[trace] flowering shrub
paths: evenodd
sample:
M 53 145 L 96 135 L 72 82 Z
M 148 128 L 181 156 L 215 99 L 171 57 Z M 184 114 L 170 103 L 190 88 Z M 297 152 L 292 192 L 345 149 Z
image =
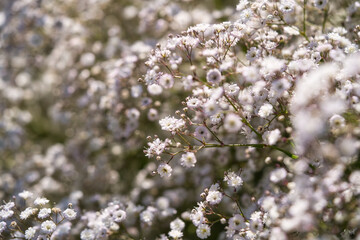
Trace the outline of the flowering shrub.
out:
M 360 3 L 356 1 L 285 0 L 281 1 L 242 0 L 238 2 L 213 0 L 199 1 L 133 1 L 91 0 L 41 1 L 9 0 L 1 3 L 0 22 L 1 35 L 0 104 L 0 196 L 3 201 L 0 207 L 0 239 L 252 239 L 360 239 L 360 54 L 358 47 L 360 36 Z

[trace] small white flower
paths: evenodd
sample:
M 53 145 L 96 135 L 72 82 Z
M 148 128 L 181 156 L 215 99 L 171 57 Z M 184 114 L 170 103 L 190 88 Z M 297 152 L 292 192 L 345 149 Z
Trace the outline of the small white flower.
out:
M 227 172 L 224 178 L 224 182 L 225 180 L 230 187 L 234 187 L 236 188 L 242 185 L 243 183 L 243 181 L 240 176 L 236 175 L 235 173 L 230 171 L 231 172 Z
M 261 106 L 259 112 L 258 111 L 259 116 L 263 118 L 267 118 L 269 116 L 273 113 L 273 106 L 271 104 L 267 103 L 265 103 L 265 104 Z
M 227 115 L 224 120 L 224 128 L 229 132 L 238 132 L 241 128 L 243 124 L 242 123 L 241 118 L 237 115 L 233 113 L 231 113 Z
M 182 119 L 176 119 L 178 118 L 167 116 L 169 117 L 162 118 L 164 119 L 159 120 L 159 123 L 162 129 L 163 130 L 172 132 L 174 135 L 176 131 L 180 130 L 185 127 L 185 121 Z
M 29 239 L 31 239 L 35 236 L 36 230 L 34 227 L 29 227 L 25 232 L 25 239 L 31 240 Z
M 289 0 L 284 0 L 286 1 L 281 1 L 281 3 L 279 8 L 284 14 L 288 14 L 293 12 L 295 8 L 295 3 L 293 1 Z
M 124 221 L 126 219 L 126 215 L 127 216 L 125 211 L 121 210 L 117 210 L 117 211 L 113 213 L 114 217 L 114 221 L 119 223 L 120 222 Z
M 217 106 L 216 101 L 212 100 L 208 100 L 203 106 L 204 111 L 205 115 L 209 116 L 212 115 L 216 114 L 218 109 L 218 104 Z
M 316 8 L 320 9 L 324 9 L 327 4 L 327 0 L 314 0 L 314 4 Z
M 43 198 L 37 197 L 34 202 L 35 205 L 41 205 L 41 206 L 46 204 L 49 203 L 49 200 L 45 198 Z
M 218 191 L 209 191 L 207 197 L 206 196 L 206 201 L 210 203 L 212 205 L 219 204 L 221 202 L 222 198 L 222 193 Z
M 264 134 L 264 137 L 266 141 L 269 145 L 273 145 L 277 143 L 276 142 L 281 138 L 281 133 L 279 129 L 274 129 L 276 130 L 268 131 Z
M 244 219 L 240 214 L 237 214 L 235 215 L 229 219 L 229 228 L 236 230 L 238 230 L 238 231 L 244 228 L 246 228 L 245 220 Z
M 42 219 L 49 217 L 51 213 L 51 209 L 49 208 L 44 208 L 40 210 L 38 214 L 38 216 L 41 220 Z
M 0 210 L 0 219 L 6 219 L 12 217 L 14 213 L 14 211 L 6 209 L 2 209 L 4 210 Z
M 31 216 L 34 212 L 34 209 L 30 207 L 27 208 L 23 211 L 20 213 L 20 219 L 25 220 Z
M 252 62 L 257 59 L 259 58 L 260 54 L 260 50 L 255 47 L 251 47 L 248 51 L 246 55 L 246 58 L 251 62 Z
M 95 234 L 93 230 L 89 229 L 86 229 L 82 231 L 80 236 L 81 240 L 95 240 Z
M 153 108 L 150 108 L 148 112 L 147 116 L 150 121 L 154 121 L 158 119 L 159 115 L 157 110 Z
M 200 140 L 209 140 L 210 136 L 210 133 L 208 129 L 204 126 L 199 126 L 195 129 L 194 136 Z
M 277 183 L 286 178 L 287 174 L 287 171 L 283 168 L 279 168 L 274 170 L 273 170 L 270 175 L 270 181 L 275 182 L 273 183 Z
M 141 212 L 140 217 L 141 221 L 146 223 L 150 225 L 151 225 L 153 220 L 155 216 L 154 215 L 154 211 L 155 213 L 156 209 L 152 207 L 147 207 L 147 209 L 145 211 Z
M 5 223 L 7 222 L 1 221 L 0 224 L 0 235 L 5 229 L 7 224 Z
M 182 231 L 181 231 L 177 229 L 173 229 L 167 234 L 170 234 L 168 235 L 174 239 L 177 239 L 182 238 L 183 234 Z
M 162 163 L 164 164 L 160 164 L 157 169 L 157 171 L 161 177 L 170 177 L 171 175 L 172 169 L 170 165 L 166 164 Z
M 197 160 L 194 153 L 190 152 L 183 154 L 181 157 L 180 161 L 182 166 L 186 167 L 187 168 L 195 167 L 195 162 L 196 164 Z
M 195 212 L 190 214 L 190 218 L 192 222 L 195 226 L 198 226 L 203 223 L 204 219 L 204 216 L 202 212 L 201 211 L 197 211 Z
M 159 95 L 161 94 L 163 90 L 161 86 L 157 84 L 152 84 L 147 87 L 148 92 L 152 95 Z
M 187 101 L 187 106 L 192 109 L 198 108 L 202 103 L 198 98 L 189 98 Z
M 208 238 L 211 234 L 210 230 L 211 230 L 209 226 L 206 224 L 200 224 L 197 229 L 196 232 L 197 236 L 202 239 L 204 239 Z
M 163 74 L 159 79 L 159 83 L 163 88 L 167 89 L 171 88 L 174 84 L 174 81 L 173 77 L 169 74 Z
M 217 69 L 212 69 L 208 71 L 206 78 L 209 83 L 213 84 L 217 84 L 221 82 L 221 72 Z
M 331 128 L 336 129 L 343 129 L 345 126 L 345 119 L 341 116 L 336 114 L 332 116 L 329 121 L 330 123 Z
M 18 194 L 19 196 L 20 197 L 26 200 L 32 197 L 33 195 L 33 193 L 25 190 L 25 191 L 22 192 Z
M 173 230 L 177 230 L 182 231 L 184 229 L 185 225 L 185 224 L 181 219 L 177 218 L 175 220 L 170 223 L 170 228 Z
M 41 229 L 45 234 L 49 234 L 55 231 L 56 227 L 56 225 L 53 221 L 49 220 L 44 221 L 41 225 Z
M 75 219 L 77 214 L 76 211 L 70 208 L 67 208 L 67 209 L 63 211 L 63 213 L 64 217 L 68 220 L 70 220 L 70 221 Z

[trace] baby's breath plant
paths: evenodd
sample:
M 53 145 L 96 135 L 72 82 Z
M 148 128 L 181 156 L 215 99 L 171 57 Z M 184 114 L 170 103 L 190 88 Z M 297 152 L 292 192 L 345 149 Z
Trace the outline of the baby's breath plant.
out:
M 360 1 L 298 0 L 245 0 L 235 1 L 203 0 L 116 1 L 110 0 L 64 0 L 42 1 L 7 0 L 0 2 L 0 147 L 0 239 L 80 239 L 85 240 L 120 239 L 256 239 L 285 240 L 360 239 L 360 153 L 360 54 L 358 49 L 360 36 Z

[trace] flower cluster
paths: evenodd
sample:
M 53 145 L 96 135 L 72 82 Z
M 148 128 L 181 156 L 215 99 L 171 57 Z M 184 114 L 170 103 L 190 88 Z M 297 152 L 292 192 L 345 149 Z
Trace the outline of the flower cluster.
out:
M 41 197 L 34 198 L 34 193 L 27 191 L 22 191 L 15 200 L 0 206 L 0 214 L 1 224 L 0 233 L 7 233 L 9 229 L 9 234 L 1 235 L 18 239 L 47 239 L 60 238 L 68 235 L 71 229 L 71 221 L 77 219 L 77 211 L 73 210 L 73 206 L 70 202 L 64 211 L 57 207 L 49 207 L 49 201 L 47 198 Z M 30 205 L 30 202 L 33 202 L 33 207 L 25 207 Z
M 280 0 L 201 1 L 187 0 L 170 1 L 60 0 L 47 1 L 5 0 L 0 5 L 0 123 L 0 197 L 3 201 L 0 207 L 0 239 L 162 239 L 240 239 L 244 240 L 355 239 L 360 238 L 360 168 L 359 163 L 360 141 L 360 1 Z

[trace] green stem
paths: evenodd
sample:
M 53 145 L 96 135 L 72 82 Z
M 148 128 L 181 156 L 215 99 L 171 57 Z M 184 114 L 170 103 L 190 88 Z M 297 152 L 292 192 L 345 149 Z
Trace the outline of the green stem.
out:
M 232 106 L 237 113 L 238 111 L 238 109 L 237 108 L 228 97 L 225 93 L 224 95 L 227 100 Z
M 264 144 L 222 144 L 224 145 L 218 144 L 205 144 L 204 148 L 224 147 L 253 147 L 261 149 L 262 148 L 271 148 L 282 152 L 293 159 L 298 159 L 298 156 L 288 151 L 283 149 L 276 146 Z
M 242 122 L 246 124 L 254 133 L 256 133 L 257 136 L 262 139 L 262 135 L 254 129 L 250 123 L 244 118 L 242 118 Z M 237 113 L 239 110 L 237 108 L 225 93 L 224 95 L 227 100 L 232 106 Z
M 328 6 L 324 11 L 324 17 L 322 25 L 322 33 L 326 32 L 325 31 L 325 28 L 328 17 L 329 10 Z
M 177 133 L 178 136 L 185 142 L 190 146 L 191 146 L 190 142 L 185 139 L 180 133 Z
M 246 120 L 248 119 L 243 118 L 242 121 L 244 123 L 257 135 L 260 139 L 262 139 L 262 135 L 253 128 L 251 124 Z
M 216 139 L 221 145 L 225 145 L 224 144 L 216 135 L 207 125 L 205 121 L 204 120 L 204 125 Z
M 306 8 L 307 0 L 304 0 L 303 13 L 303 32 L 305 36 L 306 34 Z

